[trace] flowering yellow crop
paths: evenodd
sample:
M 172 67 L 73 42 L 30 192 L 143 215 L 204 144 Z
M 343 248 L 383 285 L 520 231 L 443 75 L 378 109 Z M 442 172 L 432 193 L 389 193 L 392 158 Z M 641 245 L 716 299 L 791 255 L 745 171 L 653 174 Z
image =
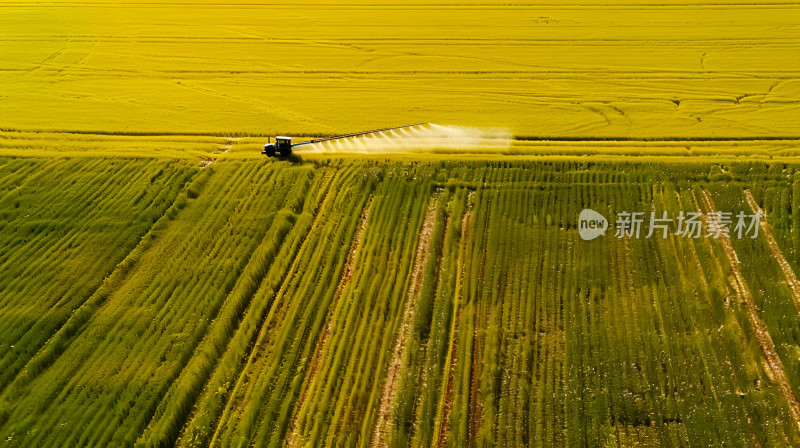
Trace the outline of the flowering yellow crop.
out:
M 502 5 L 507 2 L 392 2 L 390 6 L 357 1 L 342 5 L 316 0 L 299 5 L 285 1 L 227 4 L 191 2 L 184 5 L 159 3 L 3 4 L 0 27 L 0 124 L 4 129 L 100 131 L 118 133 L 270 134 L 323 135 L 419 122 L 509 128 L 516 136 L 625 137 L 709 137 L 796 136 L 800 104 L 800 29 L 796 24 L 800 9 L 794 4 L 757 7 L 750 5 L 644 2 L 635 7 L 586 5 L 590 2 L 550 3 L 542 6 Z

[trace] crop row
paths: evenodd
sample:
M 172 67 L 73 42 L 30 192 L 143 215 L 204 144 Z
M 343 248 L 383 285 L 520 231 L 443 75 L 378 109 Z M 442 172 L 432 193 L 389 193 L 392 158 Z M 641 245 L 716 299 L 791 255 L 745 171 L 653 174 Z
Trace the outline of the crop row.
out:
M 302 198 L 309 184 L 305 179 L 311 174 L 307 168 L 283 170 L 268 166 L 230 164 L 208 168 L 195 178 L 184 196 L 178 198 L 173 219 L 154 229 L 150 246 L 132 266 L 120 266 L 124 279 L 116 288 L 104 292 L 92 303 L 93 313 L 77 311 L 52 340 L 66 339 L 52 356 L 52 363 L 40 364 L 35 357 L 25 375 L 17 376 L 1 398 L 13 404 L 5 409 L 8 422 L 3 428 L 4 438 L 26 444 L 130 444 L 141 434 L 167 393 L 170 385 L 180 374 L 200 342 L 215 330 L 219 312 L 254 252 L 272 227 L 279 211 L 287 204 L 293 210 L 295 198 Z M 85 320 L 84 325 L 71 325 L 74 320 Z
M 7 158 L 0 167 L 3 219 L 12 230 L 0 251 L 32 256 L 6 268 L 21 270 L 3 283 L 2 309 L 43 314 L 60 312 L 45 292 L 81 286 L 60 280 L 41 287 L 24 283 L 34 272 L 46 272 L 65 237 L 42 224 L 26 240 L 22 218 L 12 207 L 30 210 L 20 179 L 38 196 L 52 190 L 38 183 L 41 169 L 63 166 L 84 179 L 59 178 L 54 184 L 70 186 L 64 211 L 53 201 L 40 203 L 41 210 L 60 210 L 51 219 L 79 228 L 107 228 L 103 210 L 143 220 L 139 225 L 119 224 L 134 237 L 110 233 L 125 261 L 106 255 L 105 270 L 80 260 L 95 271 L 95 284 L 56 326 L 30 319 L 43 330 L 25 358 L 3 350 L 3 362 L 17 369 L 7 374 L 0 401 L 0 437 L 22 445 L 261 446 L 631 446 L 791 446 L 800 444 L 800 429 L 792 416 L 792 398 L 800 393 L 798 311 L 774 249 L 763 239 L 685 238 L 675 235 L 617 239 L 614 218 L 619 211 L 669 212 L 749 211 L 745 190 L 763 207 L 780 248 L 794 264 L 794 169 L 777 164 L 661 165 L 587 163 L 469 162 L 411 163 L 335 160 L 320 164 L 223 160 L 199 171 L 155 161 L 83 160 L 51 162 Z M 586 242 L 578 236 L 577 216 L 586 207 L 608 216 L 612 226 L 602 237 Z M 150 168 L 172 186 L 160 200 L 146 186 L 156 183 Z M 9 312 L 7 333 L 22 341 L 27 329 Z M 97 200 L 98 214 L 79 213 Z M 25 303 L 24 297 L 40 293 L 44 300 Z M 59 264 L 75 262 L 68 252 Z
M 66 160 L 5 159 L 0 167 L 0 225 L 4 229 L 0 234 L 0 329 L 0 391 L 4 390 L 13 378 L 40 348 L 97 289 L 102 281 L 128 254 L 151 227 L 168 209 L 193 172 L 187 164 L 150 160 L 116 161 L 97 159 L 87 162 Z

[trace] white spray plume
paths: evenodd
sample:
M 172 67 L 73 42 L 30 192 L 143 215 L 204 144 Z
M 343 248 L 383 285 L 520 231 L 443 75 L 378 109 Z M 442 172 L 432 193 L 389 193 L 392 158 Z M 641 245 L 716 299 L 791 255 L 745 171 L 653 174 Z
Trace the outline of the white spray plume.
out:
M 343 152 L 350 153 L 395 152 L 404 152 L 447 149 L 462 150 L 489 149 L 504 149 L 509 147 L 511 143 L 511 133 L 509 129 L 493 128 L 488 129 L 458 126 L 444 126 L 429 123 L 411 127 L 396 129 L 325 141 L 297 147 L 297 152 L 308 153 Z

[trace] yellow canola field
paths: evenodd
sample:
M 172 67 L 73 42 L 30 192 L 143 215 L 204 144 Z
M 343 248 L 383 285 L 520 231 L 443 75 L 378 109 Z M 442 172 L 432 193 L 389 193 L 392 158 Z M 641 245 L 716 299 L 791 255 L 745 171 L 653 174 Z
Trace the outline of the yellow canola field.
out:
M 108 133 L 250 135 L 324 135 L 419 122 L 507 128 L 516 136 L 539 137 L 716 138 L 797 137 L 800 112 L 800 4 L 670 3 L 642 1 L 626 6 L 583 1 L 545 3 L 411 2 L 401 0 L 388 3 L 354 1 L 339 6 L 332 2 L 204 3 L 50 3 L 0 2 L 0 128 L 7 131 L 85 131 Z

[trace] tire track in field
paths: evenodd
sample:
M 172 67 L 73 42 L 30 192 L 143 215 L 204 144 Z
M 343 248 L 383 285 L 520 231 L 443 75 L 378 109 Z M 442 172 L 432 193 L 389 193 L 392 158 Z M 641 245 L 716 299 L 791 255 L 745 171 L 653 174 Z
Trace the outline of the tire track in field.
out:
M 700 283 L 704 298 L 713 316 L 714 314 L 714 306 L 711 300 L 710 286 L 708 282 L 708 277 L 714 273 L 708 274 L 702 268 L 695 244 L 688 244 L 685 250 L 689 253 L 692 261 L 698 268 L 696 273 Z M 723 363 L 727 366 L 733 380 L 732 385 L 736 394 L 741 397 L 745 396 L 739 385 L 739 380 L 733 366 L 731 360 L 730 351 L 725 343 L 721 345 L 724 355 Z M 756 430 L 753 426 L 749 410 L 743 406 L 742 409 L 751 432 L 751 436 L 752 446 L 758 448 L 761 446 L 756 436 Z M 679 256 L 676 243 L 680 239 L 671 239 L 670 246 L 676 260 Z M 682 276 L 686 278 L 691 278 L 688 271 L 683 268 L 679 262 L 677 266 Z M 717 274 L 723 279 L 722 268 L 718 259 L 714 258 L 713 259 L 717 268 Z M 709 253 L 713 253 L 713 248 L 708 240 L 704 239 L 704 243 Z M 720 325 L 717 330 L 718 336 L 722 339 L 723 325 Z M 676 191 L 675 195 L 680 204 L 680 195 Z M 721 322 L 725 316 L 718 316 L 718 318 Z M 691 199 L 695 201 L 695 206 L 699 209 L 694 197 Z
M 418 243 L 411 275 L 411 280 L 398 333 L 387 370 L 386 377 L 381 396 L 377 419 L 372 434 L 371 448 L 382 448 L 387 446 L 385 436 L 390 433 L 389 418 L 394 412 L 396 404 L 396 396 L 400 370 L 404 367 L 403 361 L 406 350 L 406 343 L 411 334 L 415 313 L 416 301 L 422 288 L 424 270 L 430 251 L 430 242 L 433 230 L 436 210 L 440 193 L 435 193 L 431 198 L 425 214 Z
M 240 408 L 242 399 L 236 395 L 242 388 L 246 388 L 254 378 L 250 378 L 249 369 L 259 359 L 264 356 L 258 343 L 269 330 L 267 324 L 276 308 L 281 305 L 277 302 L 286 300 L 283 295 L 293 276 L 298 272 L 302 253 L 306 249 L 312 230 L 317 226 L 319 221 L 325 212 L 326 202 L 332 194 L 337 195 L 338 191 L 332 191 L 335 177 L 339 173 L 322 176 L 320 189 L 321 193 L 313 212 L 314 216 L 307 232 L 303 237 L 299 247 L 278 289 L 274 294 L 273 302 L 269 307 L 269 312 L 265 313 L 256 327 L 256 331 L 251 336 L 245 352 L 246 361 L 239 367 L 233 377 L 233 387 L 225 401 L 221 413 L 216 416 L 213 425 L 210 446 L 217 446 L 221 443 L 219 439 L 223 424 L 229 418 L 229 414 Z
M 446 446 L 448 431 L 447 424 L 452 406 L 452 397 L 455 380 L 458 344 L 456 340 L 458 333 L 458 328 L 462 313 L 460 306 L 461 293 L 466 267 L 466 262 L 471 234 L 472 211 L 467 211 L 462 218 L 462 233 L 460 245 L 459 268 L 459 275 L 457 284 L 455 288 L 456 294 L 455 310 L 450 335 L 450 347 L 444 371 L 446 378 L 443 390 L 444 395 L 442 400 L 440 409 L 437 413 L 440 417 L 438 424 L 435 428 L 432 439 L 438 448 L 442 448 Z
M 706 302 L 711 310 L 712 320 L 716 321 L 717 317 L 715 312 L 710 293 L 711 287 L 707 279 L 716 276 L 725 279 L 727 278 L 723 271 L 723 267 L 719 259 L 715 256 L 711 257 L 717 269 L 708 274 L 702 269 L 696 246 L 697 243 L 688 244 L 687 252 L 689 252 L 694 263 L 698 266 L 698 270 L 701 289 Z M 735 393 L 740 397 L 744 398 L 745 394 L 739 386 L 739 382 L 731 360 L 730 351 L 723 340 L 721 347 L 724 355 L 723 363 L 727 366 L 732 378 L 732 386 Z M 752 446 L 759 448 L 761 446 L 756 436 L 756 430 L 753 426 L 752 420 L 750 412 L 745 405 L 742 408 L 747 424 L 751 431 L 751 436 Z M 702 238 L 702 244 L 709 254 L 714 254 L 714 248 L 708 238 Z M 701 207 L 695 195 L 691 193 L 691 199 L 698 212 L 701 212 Z M 731 290 L 726 285 L 725 290 L 726 297 L 725 304 L 727 308 Z M 724 322 L 717 329 L 717 333 L 720 338 L 724 338 L 723 334 Z M 678 257 L 677 247 L 674 240 L 672 244 L 675 251 L 675 256 Z M 680 194 L 676 192 L 676 198 L 680 204 Z M 682 267 L 678 266 L 679 271 L 686 272 Z M 724 316 L 718 316 L 719 320 L 724 320 Z M 735 293 L 739 294 L 738 288 Z
M 225 100 L 230 100 L 246 104 L 254 105 L 277 116 L 282 117 L 289 116 L 297 122 L 314 123 L 311 118 L 295 111 L 279 107 L 274 104 L 253 98 L 246 98 L 226 92 L 220 91 L 207 87 L 203 87 L 195 83 L 195 81 L 191 82 L 185 80 L 169 84 L 187 89 L 201 94 L 218 98 Z M 157 78 L 152 71 L 148 71 L 146 77 Z
M 739 298 L 746 304 L 746 310 L 762 350 L 767 360 L 767 371 L 770 377 L 778 386 L 780 391 L 787 403 L 790 414 L 800 429 L 800 405 L 789 383 L 781 360 L 777 353 L 771 337 L 768 332 L 765 324 L 758 314 L 752 295 L 739 269 L 739 261 L 732 244 L 730 237 L 727 233 L 721 232 L 719 238 L 723 246 L 729 262 L 733 278 L 733 285 Z M 703 201 L 709 213 L 715 213 L 716 209 L 710 196 L 706 190 L 702 190 Z M 707 215 L 703 215 L 703 219 L 707 220 Z
M 438 294 L 442 271 L 442 261 L 445 256 L 444 250 L 447 236 L 449 230 L 450 216 L 446 214 L 444 218 L 443 229 L 441 240 L 439 244 L 438 258 L 436 260 L 436 269 L 433 282 L 433 300 L 435 301 Z M 416 439 L 423 417 L 422 413 L 424 406 L 424 396 L 419 396 L 416 400 L 412 433 Z M 433 342 L 429 339 L 421 348 L 423 351 L 422 360 L 423 366 L 428 357 L 432 356 L 429 351 Z M 420 384 L 427 385 L 429 380 L 429 375 L 428 370 L 423 367 L 422 373 L 418 376 Z M 435 419 L 436 415 L 434 415 L 434 427 L 436 426 Z M 433 443 L 434 438 L 431 438 L 431 443 Z M 420 390 L 425 391 L 424 387 Z
M 772 252 L 773 256 L 779 264 L 789 286 L 791 290 L 793 299 L 796 307 L 800 312 L 800 282 L 783 254 L 772 233 L 769 225 L 766 220 L 766 215 L 756 202 L 749 190 L 744 190 L 745 198 L 753 213 L 761 213 L 760 228 L 762 233 L 765 237 Z
M 478 300 L 473 307 L 474 313 L 472 319 L 473 328 L 471 362 L 469 379 L 470 383 L 470 389 L 467 413 L 467 446 L 475 446 L 478 433 L 480 431 L 482 423 L 481 417 L 483 404 L 478 394 L 479 390 L 478 384 L 480 371 L 477 361 L 480 351 L 480 341 L 478 335 L 478 327 L 482 324 L 481 319 L 485 312 L 483 302 Z M 486 203 L 486 213 L 484 217 L 484 228 L 482 237 L 483 241 L 481 255 L 479 274 L 477 281 L 481 285 L 485 280 L 486 264 L 488 249 L 488 223 L 492 202 L 491 196 Z
M 202 168 L 205 168 L 217 162 L 222 156 L 230 151 L 243 137 L 228 137 L 224 139 L 224 143 L 219 145 L 218 148 L 221 151 L 202 157 L 198 165 Z
M 309 392 L 310 388 L 314 383 L 326 351 L 328 339 L 336 325 L 334 312 L 337 308 L 338 303 L 345 288 L 350 282 L 354 274 L 355 258 L 361 247 L 361 242 L 368 223 L 372 202 L 372 196 L 370 196 L 362 211 L 357 228 L 352 240 L 348 256 L 336 294 L 329 308 L 330 317 L 328 323 L 312 356 L 309 372 L 305 377 L 300 396 L 294 407 L 293 416 L 290 425 L 290 432 L 285 446 L 292 447 L 303 446 L 304 442 L 298 426 L 298 415 Z
M 69 46 L 69 40 L 66 46 L 63 47 L 50 54 L 28 71 L 28 75 L 29 74 L 36 72 L 46 67 L 51 65 L 50 62 L 56 59 L 61 56 L 64 52 L 68 50 Z

